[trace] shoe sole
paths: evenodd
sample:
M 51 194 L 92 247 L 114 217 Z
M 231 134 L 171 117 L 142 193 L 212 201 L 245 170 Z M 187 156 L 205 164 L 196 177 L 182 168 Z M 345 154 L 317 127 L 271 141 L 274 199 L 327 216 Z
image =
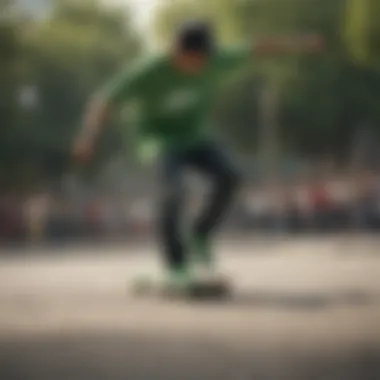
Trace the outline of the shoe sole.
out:
M 132 290 L 134 295 L 143 297 L 168 298 L 179 298 L 202 299 L 227 298 L 231 295 L 231 287 L 229 283 L 221 281 L 211 282 L 202 281 L 193 284 L 183 289 L 181 289 L 165 285 L 154 283 L 146 283 L 142 286 L 133 285 Z

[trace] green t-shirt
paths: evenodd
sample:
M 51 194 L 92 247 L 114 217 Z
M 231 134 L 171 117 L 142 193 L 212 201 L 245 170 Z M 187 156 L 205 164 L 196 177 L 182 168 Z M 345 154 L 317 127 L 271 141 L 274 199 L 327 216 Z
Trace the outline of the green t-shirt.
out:
M 121 106 L 129 105 L 128 110 L 133 113 L 138 135 L 144 141 L 154 140 L 162 147 L 179 148 L 207 139 L 210 133 L 210 117 L 214 98 L 220 84 L 224 79 L 228 79 L 229 73 L 233 73 L 245 67 L 250 61 L 251 49 L 244 47 L 220 51 L 214 56 L 203 70 L 196 74 L 183 73 L 175 66 L 169 56 L 160 56 L 137 62 L 133 67 L 129 67 L 109 83 L 103 91 L 103 95 L 109 103 Z

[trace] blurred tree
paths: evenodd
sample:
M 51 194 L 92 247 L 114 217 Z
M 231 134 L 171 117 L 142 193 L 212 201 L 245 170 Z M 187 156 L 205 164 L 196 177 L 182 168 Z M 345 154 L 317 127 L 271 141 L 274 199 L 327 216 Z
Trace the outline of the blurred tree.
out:
M 25 171 L 29 173 L 29 179 L 34 182 L 38 178 L 52 179 L 60 177 L 70 166 L 69 148 L 81 119 L 86 102 L 93 91 L 122 65 L 138 53 L 140 46 L 139 41 L 131 25 L 129 13 L 123 9 L 108 7 L 95 0 L 77 2 L 66 0 L 61 0 L 56 2 L 49 17 L 40 21 L 13 20 L 21 48 L 17 57 L 12 52 L 14 59 L 9 64 L 9 70 L 18 70 L 16 79 L 3 71 L 5 80 L 9 80 L 9 90 L 17 94 L 17 118 L 8 119 L 7 124 L 15 139 L 9 147 L 14 153 L 21 177 L 26 178 Z M 103 148 L 94 163 L 95 168 L 112 152 L 120 148 L 120 138 L 115 121 L 102 140 Z M 16 38 L 13 29 L 9 28 L 0 34 L 8 41 Z M 5 92 L 2 85 L 2 96 L 11 99 Z M 7 42 L 14 50 L 15 42 Z
M 361 133 L 369 133 L 374 136 L 380 134 L 380 114 L 378 105 L 380 101 L 380 72 L 379 68 L 380 58 L 380 48 L 378 43 L 380 36 L 380 27 L 378 21 L 380 14 L 380 3 L 376 0 L 346 0 L 345 16 L 343 20 L 342 36 L 348 54 L 352 61 L 351 75 L 349 79 L 352 86 L 355 90 L 353 106 L 357 109 L 357 117 L 356 122 L 359 129 L 366 123 L 366 130 Z M 357 140 L 360 135 L 360 130 L 352 138 Z
M 16 169 L 16 161 L 15 156 L 12 146 L 15 139 L 15 132 L 14 128 L 17 120 L 18 106 L 18 99 L 17 86 L 19 79 L 19 63 L 21 58 L 22 42 L 21 32 L 15 17 L 15 10 L 10 1 L 5 0 L 1 0 L 0 5 L 0 13 L 1 17 L 0 30 L 0 54 L 1 58 L 0 63 L 0 122 L 1 126 L 0 131 L 0 188 L 3 189 L 7 181 L 13 176 Z
M 343 35 L 347 49 L 353 58 L 364 65 L 378 67 L 380 56 L 380 48 L 378 42 L 380 35 L 380 27 L 378 21 L 380 14 L 380 3 L 376 0 L 347 0 L 346 5 L 346 10 L 343 30 Z
M 273 137 L 282 143 L 284 150 L 295 150 L 299 153 L 326 153 L 336 141 L 341 132 L 337 121 L 342 99 L 339 95 L 337 84 L 341 75 L 340 70 L 345 61 L 339 37 L 340 20 L 346 0 L 337 0 L 332 2 L 328 0 L 316 0 L 302 1 L 298 0 L 278 1 L 257 0 L 253 2 L 239 2 L 239 17 L 241 21 L 242 34 L 254 38 L 263 35 L 300 35 L 312 32 L 322 34 L 328 43 L 326 51 L 321 55 L 310 57 L 299 55 L 289 55 L 282 58 L 261 60 L 261 71 L 269 84 L 277 94 L 279 103 L 278 118 L 278 136 Z

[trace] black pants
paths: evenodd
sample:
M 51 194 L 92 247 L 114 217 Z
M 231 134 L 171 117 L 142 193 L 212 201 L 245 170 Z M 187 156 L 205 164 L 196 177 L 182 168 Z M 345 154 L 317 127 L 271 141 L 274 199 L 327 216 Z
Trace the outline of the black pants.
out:
M 193 169 L 204 175 L 211 181 L 212 189 L 210 197 L 203 212 L 195 221 L 192 232 L 195 236 L 206 238 L 214 231 L 228 207 L 238 183 L 239 176 L 233 165 L 220 147 L 212 143 L 208 143 L 197 147 L 179 151 L 173 151 L 165 152 L 162 164 L 162 179 L 163 189 L 161 203 L 161 214 L 159 224 L 159 232 L 161 236 L 167 265 L 171 268 L 180 268 L 186 265 L 187 257 L 187 249 L 182 222 L 185 194 L 183 179 L 184 174 L 187 169 Z

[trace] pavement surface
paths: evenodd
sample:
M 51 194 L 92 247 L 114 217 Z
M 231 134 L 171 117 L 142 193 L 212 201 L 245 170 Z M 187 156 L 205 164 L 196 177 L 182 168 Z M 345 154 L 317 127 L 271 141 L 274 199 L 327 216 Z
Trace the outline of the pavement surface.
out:
M 134 276 L 141 274 L 159 275 L 159 262 L 152 244 L 104 248 L 63 248 L 40 252 L 35 249 L 29 254 L 13 252 L 0 254 L 0 380 L 47 380 L 148 379 L 179 380 L 195 379 L 242 380 L 373 380 L 380 380 L 380 239 L 342 236 L 322 239 L 288 239 L 264 242 L 234 239 L 220 242 L 220 267 L 234 282 L 233 298 L 225 301 L 195 302 L 137 298 L 129 292 L 129 285 Z

